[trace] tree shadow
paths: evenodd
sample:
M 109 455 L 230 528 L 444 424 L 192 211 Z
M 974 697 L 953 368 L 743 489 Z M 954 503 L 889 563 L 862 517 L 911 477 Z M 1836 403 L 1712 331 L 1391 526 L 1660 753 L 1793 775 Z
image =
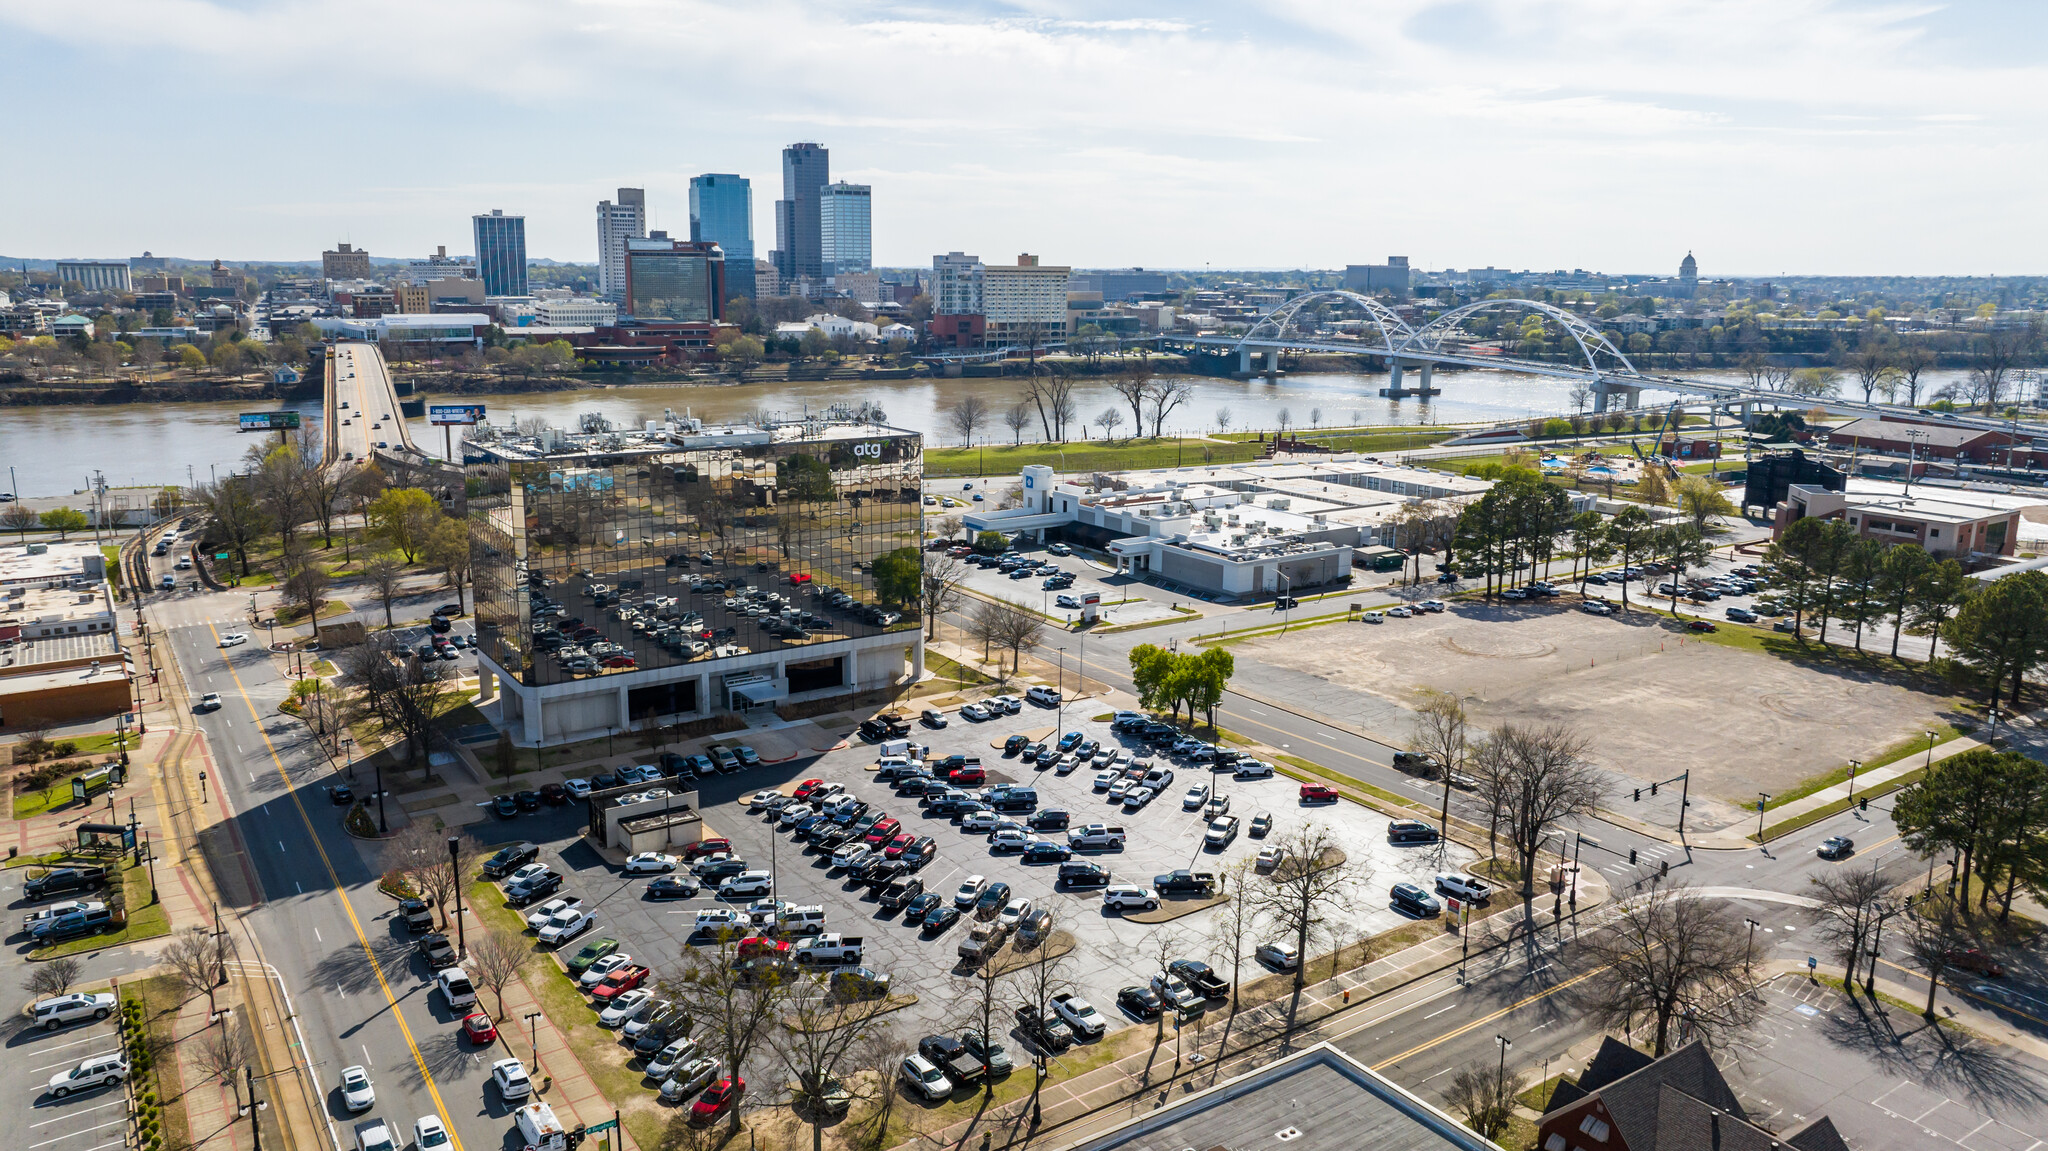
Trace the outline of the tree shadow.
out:
M 1853 994 L 1846 997 L 1846 1011 L 1830 1012 L 1819 1033 L 1830 1043 L 1856 1051 L 1889 1073 L 1928 1088 L 1967 1099 L 1992 1111 L 2036 1108 L 2048 1103 L 2048 1080 L 2002 1054 L 1997 1045 L 1932 1021 L 1912 1012 Z

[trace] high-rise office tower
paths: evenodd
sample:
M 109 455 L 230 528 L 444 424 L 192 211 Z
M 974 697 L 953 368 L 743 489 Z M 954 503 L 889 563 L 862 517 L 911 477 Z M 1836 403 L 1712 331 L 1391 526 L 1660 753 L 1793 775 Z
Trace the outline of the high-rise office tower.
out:
M 597 206 L 597 215 L 600 291 L 608 300 L 622 299 L 625 288 L 625 240 L 646 237 L 646 218 L 644 189 L 620 187 L 617 191 L 617 201 L 600 201 Z
M 984 310 L 984 286 L 986 267 L 979 257 L 956 251 L 933 257 L 933 276 L 929 292 L 933 301 L 933 315 L 940 316 L 981 315 Z
M 646 238 L 626 240 L 624 248 L 626 268 L 625 313 L 643 322 L 713 322 L 722 318 L 724 302 L 731 297 L 726 284 L 726 256 L 715 243 L 673 240 L 659 229 Z
M 477 214 L 473 219 L 478 268 L 486 296 L 528 296 L 527 266 L 523 216 L 509 216 L 494 208 L 488 215 Z
M 830 181 L 829 150 L 815 143 L 796 143 L 783 150 L 783 195 L 776 205 L 777 246 L 774 262 L 786 287 L 801 277 L 816 282 L 823 277 L 820 204 L 820 192 Z
M 733 174 L 705 174 L 692 178 L 689 191 L 690 237 L 693 241 L 717 243 L 725 253 L 726 288 L 731 296 L 756 297 L 750 181 Z
M 822 273 L 826 276 L 864 272 L 872 268 L 871 229 L 871 186 L 841 183 L 829 184 L 820 190 L 820 236 Z

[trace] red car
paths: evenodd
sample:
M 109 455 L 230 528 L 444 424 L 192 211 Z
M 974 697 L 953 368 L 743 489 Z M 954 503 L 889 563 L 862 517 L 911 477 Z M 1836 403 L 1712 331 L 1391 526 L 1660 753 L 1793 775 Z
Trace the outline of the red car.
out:
M 1336 790 L 1326 785 L 1304 783 L 1300 786 L 1299 793 L 1302 802 L 1336 802 L 1340 797 Z
M 1695 632 L 1717 632 L 1717 625 L 1711 621 L 1695 619 L 1687 624 L 1688 630 Z
M 869 846 L 879 846 L 886 843 L 896 835 L 901 826 L 900 821 L 893 817 L 880 819 L 862 840 Z
M 602 661 L 601 666 L 612 668 L 628 668 L 635 667 L 637 662 L 634 656 L 622 654 L 609 657 Z
M 595 987 L 591 992 L 593 999 L 601 1003 L 607 1002 L 624 992 L 638 987 L 652 974 L 647 966 L 630 964 L 613 972 Z
M 684 858 L 693 860 L 708 855 L 719 853 L 731 853 L 732 849 L 731 841 L 727 838 L 712 838 L 700 841 L 687 847 L 683 852 Z
M 899 858 L 908 847 L 915 842 L 916 838 L 913 834 L 903 833 L 895 836 L 883 849 L 884 858 L 892 859 Z
M 745 1091 L 745 1080 L 738 1077 L 721 1078 L 705 1091 L 691 1107 L 691 1117 L 693 1121 L 707 1123 L 716 1119 L 734 1106 Z
M 1950 949 L 1945 956 L 1946 965 L 1960 969 L 1971 971 L 1995 978 L 2004 977 L 2003 967 L 1976 949 Z
M 792 793 L 794 799 L 800 802 L 808 800 L 813 793 L 826 782 L 822 779 L 813 778 L 802 781 Z
M 979 785 L 986 782 L 986 771 L 980 766 L 970 766 L 953 769 L 949 775 L 950 781 L 957 784 L 968 785 Z
M 462 1024 L 464 1033 L 471 1041 L 480 1046 L 494 1042 L 497 1037 L 497 1031 L 493 1022 L 488 1015 L 478 1012 L 465 1017 Z
M 791 941 L 758 936 L 751 936 L 741 940 L 738 945 L 738 954 L 741 959 L 749 959 L 761 956 L 770 956 L 787 959 L 792 948 Z

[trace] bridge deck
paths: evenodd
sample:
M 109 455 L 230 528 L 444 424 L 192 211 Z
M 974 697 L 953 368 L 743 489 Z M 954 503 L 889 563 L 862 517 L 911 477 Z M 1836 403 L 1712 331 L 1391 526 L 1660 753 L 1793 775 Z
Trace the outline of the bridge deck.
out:
M 327 362 L 324 392 L 325 448 L 329 461 L 368 460 L 381 445 L 388 450 L 415 450 L 387 364 L 375 344 L 345 340 L 334 345 Z

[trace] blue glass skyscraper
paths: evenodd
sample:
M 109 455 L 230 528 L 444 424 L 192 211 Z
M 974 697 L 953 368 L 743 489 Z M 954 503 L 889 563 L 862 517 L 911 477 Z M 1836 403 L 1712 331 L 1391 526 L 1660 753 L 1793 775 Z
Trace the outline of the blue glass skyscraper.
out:
M 751 299 L 756 297 L 750 184 L 747 179 L 731 174 L 704 174 L 691 179 L 689 194 L 690 240 L 714 242 L 723 248 L 726 283 L 729 296 L 742 296 Z
M 528 296 L 527 263 L 523 216 L 508 216 L 495 208 L 487 215 L 477 214 L 473 219 L 478 268 L 486 296 Z

